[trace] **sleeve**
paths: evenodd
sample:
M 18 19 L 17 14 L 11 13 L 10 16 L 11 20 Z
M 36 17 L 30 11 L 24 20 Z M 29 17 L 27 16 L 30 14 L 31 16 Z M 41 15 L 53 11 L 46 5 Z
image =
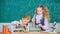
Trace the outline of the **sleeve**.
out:
M 10 27 L 11 25 L 11 31 L 13 34 L 14 29 L 15 31 L 16 21 L 12 21 Z
M 47 18 L 46 18 L 44 22 L 46 24 L 42 27 L 45 29 L 48 29 L 49 28 L 49 24 Z
M 24 26 L 28 29 L 26 30 L 29 31 L 29 24 L 28 24 Z
M 15 26 L 16 25 L 18 25 L 19 21 L 12 21 L 11 24 Z

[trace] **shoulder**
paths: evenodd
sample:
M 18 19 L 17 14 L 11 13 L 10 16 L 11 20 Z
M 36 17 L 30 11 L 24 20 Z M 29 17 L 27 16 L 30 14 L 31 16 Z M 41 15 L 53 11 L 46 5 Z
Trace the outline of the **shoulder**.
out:
M 20 22 L 19 21 L 12 21 L 11 24 L 15 24 Z

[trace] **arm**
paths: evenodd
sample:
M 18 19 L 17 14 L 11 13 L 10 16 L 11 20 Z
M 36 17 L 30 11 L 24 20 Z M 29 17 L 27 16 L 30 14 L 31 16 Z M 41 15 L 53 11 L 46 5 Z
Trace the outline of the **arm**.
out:
M 18 25 L 19 22 L 18 21 L 14 21 L 10 23 L 14 26 Z
M 47 18 L 46 17 L 44 23 L 46 24 L 42 27 L 45 29 L 48 29 L 49 25 L 49 22 Z
M 29 32 L 29 26 L 24 26 L 24 30 L 25 32 Z
M 32 19 L 32 26 L 35 26 L 35 15 Z

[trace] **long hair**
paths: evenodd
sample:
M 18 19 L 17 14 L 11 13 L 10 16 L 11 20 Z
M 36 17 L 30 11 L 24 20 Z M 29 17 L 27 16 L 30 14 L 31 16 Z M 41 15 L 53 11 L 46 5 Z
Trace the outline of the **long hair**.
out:
M 42 7 L 43 13 L 43 17 L 48 19 L 49 22 L 50 20 L 49 13 L 47 7 L 43 6 L 44 5 L 40 5 L 36 8 L 35 13 L 35 17 L 37 14 L 37 9 L 38 7 Z

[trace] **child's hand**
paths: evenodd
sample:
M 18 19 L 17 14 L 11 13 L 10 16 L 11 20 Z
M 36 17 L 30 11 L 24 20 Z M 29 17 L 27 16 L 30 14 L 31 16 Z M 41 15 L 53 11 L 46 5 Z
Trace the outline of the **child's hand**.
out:
M 43 28 L 42 24 L 39 24 L 39 26 L 42 31 L 47 31 Z
M 35 21 L 33 17 L 32 20 L 33 23 Z
M 35 24 L 35 20 L 36 19 L 32 18 L 32 26 L 36 25 Z
M 24 28 L 25 30 L 23 31 L 28 32 L 28 27 L 26 25 Z
M 39 27 L 43 27 L 42 24 L 39 24 Z
M 12 22 L 11 22 L 13 26 L 19 25 L 18 24 L 19 22 L 18 21 L 14 21 Z

